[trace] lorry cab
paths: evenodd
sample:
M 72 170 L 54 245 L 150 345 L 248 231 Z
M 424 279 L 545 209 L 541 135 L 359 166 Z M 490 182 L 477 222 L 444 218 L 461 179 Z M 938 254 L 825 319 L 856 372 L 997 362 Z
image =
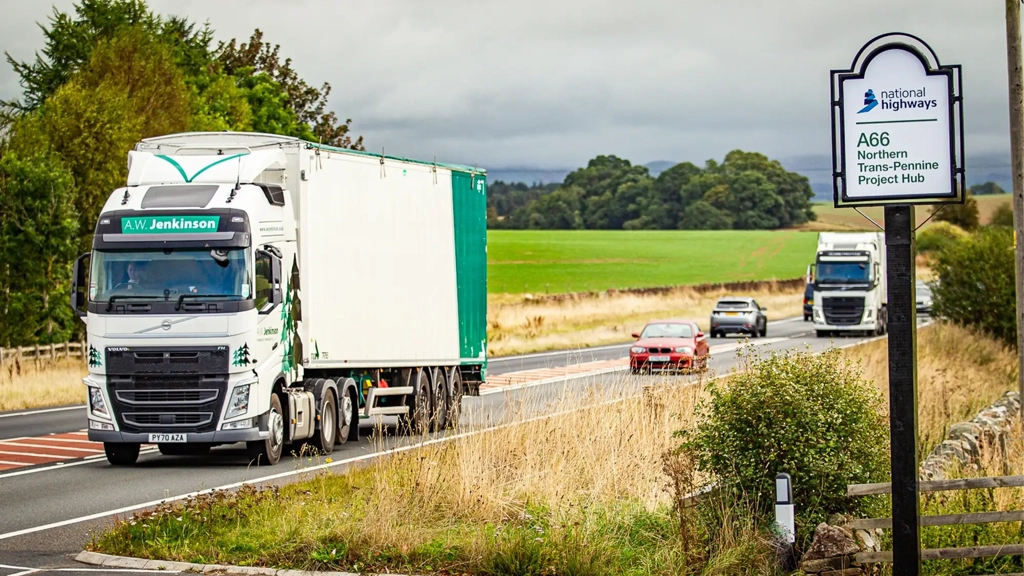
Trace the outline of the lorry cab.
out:
M 877 233 L 821 233 L 813 270 L 813 298 L 811 308 L 812 318 L 818 336 L 839 332 L 852 332 L 884 334 L 887 326 L 887 297 L 884 270 L 885 247 L 882 235 Z
M 274 153 L 169 156 L 133 150 L 130 154 L 129 185 L 113 192 L 103 208 L 95 230 L 92 252 L 76 261 L 72 306 L 87 325 L 89 374 L 85 379 L 90 399 L 89 439 L 104 442 L 111 461 L 133 460 L 141 443 L 155 443 L 166 453 L 203 452 L 214 444 L 243 442 L 260 446 L 281 428 L 282 414 L 271 411 L 269 395 L 255 394 L 256 382 L 284 378 L 281 336 L 283 304 L 282 259 L 294 252 L 295 226 L 289 206 L 290 194 L 279 184 L 254 182 L 259 174 L 283 164 L 284 154 Z

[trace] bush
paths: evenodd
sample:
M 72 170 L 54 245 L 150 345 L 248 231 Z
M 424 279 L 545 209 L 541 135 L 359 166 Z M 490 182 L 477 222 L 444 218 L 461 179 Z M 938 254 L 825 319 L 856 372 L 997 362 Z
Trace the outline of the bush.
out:
M 976 327 L 1016 349 L 1016 315 L 1014 250 L 1012 230 L 1004 227 L 992 227 L 983 229 L 956 242 L 940 253 L 932 267 L 939 281 L 932 287 L 933 301 L 933 315 L 951 320 L 957 324 Z
M 680 449 L 694 453 L 698 469 L 713 476 L 724 499 L 742 503 L 759 518 L 768 519 L 774 508 L 774 476 L 787 471 L 793 478 L 793 497 L 796 504 L 798 541 L 808 543 L 815 526 L 833 513 L 868 514 L 875 510 L 877 500 L 849 498 L 846 494 L 848 484 L 886 481 L 888 477 L 888 430 L 881 397 L 873 385 L 862 378 L 860 371 L 844 362 L 840 352 L 834 349 L 818 356 L 804 351 L 746 359 L 747 368 L 728 379 L 725 384 L 710 383 L 709 398 L 698 406 L 695 429 L 678 433 L 685 439 Z
M 953 244 L 960 239 L 967 236 L 967 232 L 955 225 L 948 222 L 941 222 L 934 222 L 934 223 L 918 232 L 916 240 L 918 253 L 923 254 L 929 254 L 938 252 Z
M 993 213 L 989 222 L 989 225 L 996 226 L 1013 227 L 1014 223 L 1013 218 L 1013 211 L 1008 201 L 999 205 Z
M 935 207 L 932 212 L 936 221 L 948 222 L 954 224 L 967 231 L 972 231 L 978 228 L 980 223 L 979 212 L 977 202 L 969 191 L 963 204 L 953 204 Z

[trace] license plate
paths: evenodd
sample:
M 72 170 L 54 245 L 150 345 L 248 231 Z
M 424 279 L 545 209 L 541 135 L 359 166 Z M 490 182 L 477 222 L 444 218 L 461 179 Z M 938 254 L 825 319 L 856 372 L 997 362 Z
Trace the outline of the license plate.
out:
M 726 316 L 737 316 L 740 314 L 737 312 L 726 312 Z
M 664 355 L 660 355 L 658 356 L 651 356 L 649 357 L 649 361 L 654 362 L 669 362 L 670 360 L 670 356 Z
M 149 434 L 149 443 L 186 443 L 186 434 Z

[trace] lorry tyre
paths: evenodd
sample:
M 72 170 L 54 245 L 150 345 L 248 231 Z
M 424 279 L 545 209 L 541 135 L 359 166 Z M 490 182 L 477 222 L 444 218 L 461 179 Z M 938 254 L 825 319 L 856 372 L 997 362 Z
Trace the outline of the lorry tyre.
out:
M 282 415 L 281 401 L 277 394 L 272 394 L 270 409 L 268 414 L 267 423 L 269 434 L 265 440 L 248 442 L 247 446 L 250 457 L 256 461 L 256 465 L 274 465 L 278 463 L 283 452 L 284 436 L 284 419 Z
M 355 386 L 349 385 L 344 385 L 339 402 L 337 434 L 336 444 L 342 444 L 349 440 L 358 440 L 358 428 L 359 424 L 358 403 Z M 347 382 L 355 382 L 351 380 Z
M 448 379 L 449 385 L 449 392 L 447 396 L 448 402 L 446 406 L 447 415 L 446 420 L 446 427 L 453 430 L 458 428 L 459 422 L 461 415 L 462 399 L 464 395 L 461 373 L 458 367 L 452 368 Z
M 105 454 L 108 461 L 111 465 L 120 466 L 132 465 L 136 463 L 140 452 L 141 445 L 132 443 L 118 443 L 104 442 L 104 448 Z
M 320 423 L 319 430 L 315 430 L 313 438 L 310 441 L 311 445 L 317 449 L 319 453 L 325 455 L 330 454 L 333 450 L 338 433 L 337 422 L 338 415 L 333 391 L 326 390 L 320 417 Z
M 431 432 L 440 432 L 444 430 L 447 419 L 448 398 L 449 394 L 449 387 L 446 369 L 442 367 L 431 369 L 432 398 L 431 403 Z
M 404 433 L 416 435 L 426 433 L 429 429 L 429 422 L 431 413 L 430 404 L 431 399 L 429 378 L 425 369 L 421 368 L 413 368 L 409 383 L 413 388 L 413 394 L 406 397 L 409 411 L 400 418 L 399 426 Z

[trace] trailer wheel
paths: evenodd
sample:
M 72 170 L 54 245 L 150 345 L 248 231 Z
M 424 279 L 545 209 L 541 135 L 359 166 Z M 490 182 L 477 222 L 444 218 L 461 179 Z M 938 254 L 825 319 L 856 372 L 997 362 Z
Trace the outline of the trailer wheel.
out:
M 336 404 L 333 392 L 326 391 L 320 418 L 320 425 L 319 430 L 315 432 L 310 444 L 318 450 L 321 454 L 326 455 L 332 453 L 337 435 L 337 413 Z
M 140 452 L 141 445 L 139 444 L 104 442 L 104 448 L 105 454 L 108 461 L 111 465 L 120 466 L 132 465 L 136 463 Z
M 413 388 L 413 394 L 406 397 L 409 409 L 408 413 L 400 418 L 400 427 L 406 434 L 426 434 L 429 430 L 431 413 L 430 404 L 431 396 L 430 381 L 424 368 L 416 368 L 412 370 L 409 383 Z
M 269 434 L 267 439 L 247 443 L 247 447 L 250 457 L 255 460 L 257 465 L 276 465 L 279 461 L 283 452 L 284 438 L 284 420 L 282 414 L 281 402 L 278 394 L 272 394 L 270 410 L 268 416 L 268 426 Z
M 442 367 L 438 367 L 431 371 L 432 375 L 431 428 L 431 432 L 440 432 L 444 430 L 446 423 L 449 404 L 449 387 L 446 369 Z
M 448 402 L 446 406 L 446 425 L 448 429 L 456 429 L 458 428 L 461 415 L 462 401 L 464 394 L 461 373 L 458 367 L 453 367 L 449 379 L 449 392 L 447 396 Z

